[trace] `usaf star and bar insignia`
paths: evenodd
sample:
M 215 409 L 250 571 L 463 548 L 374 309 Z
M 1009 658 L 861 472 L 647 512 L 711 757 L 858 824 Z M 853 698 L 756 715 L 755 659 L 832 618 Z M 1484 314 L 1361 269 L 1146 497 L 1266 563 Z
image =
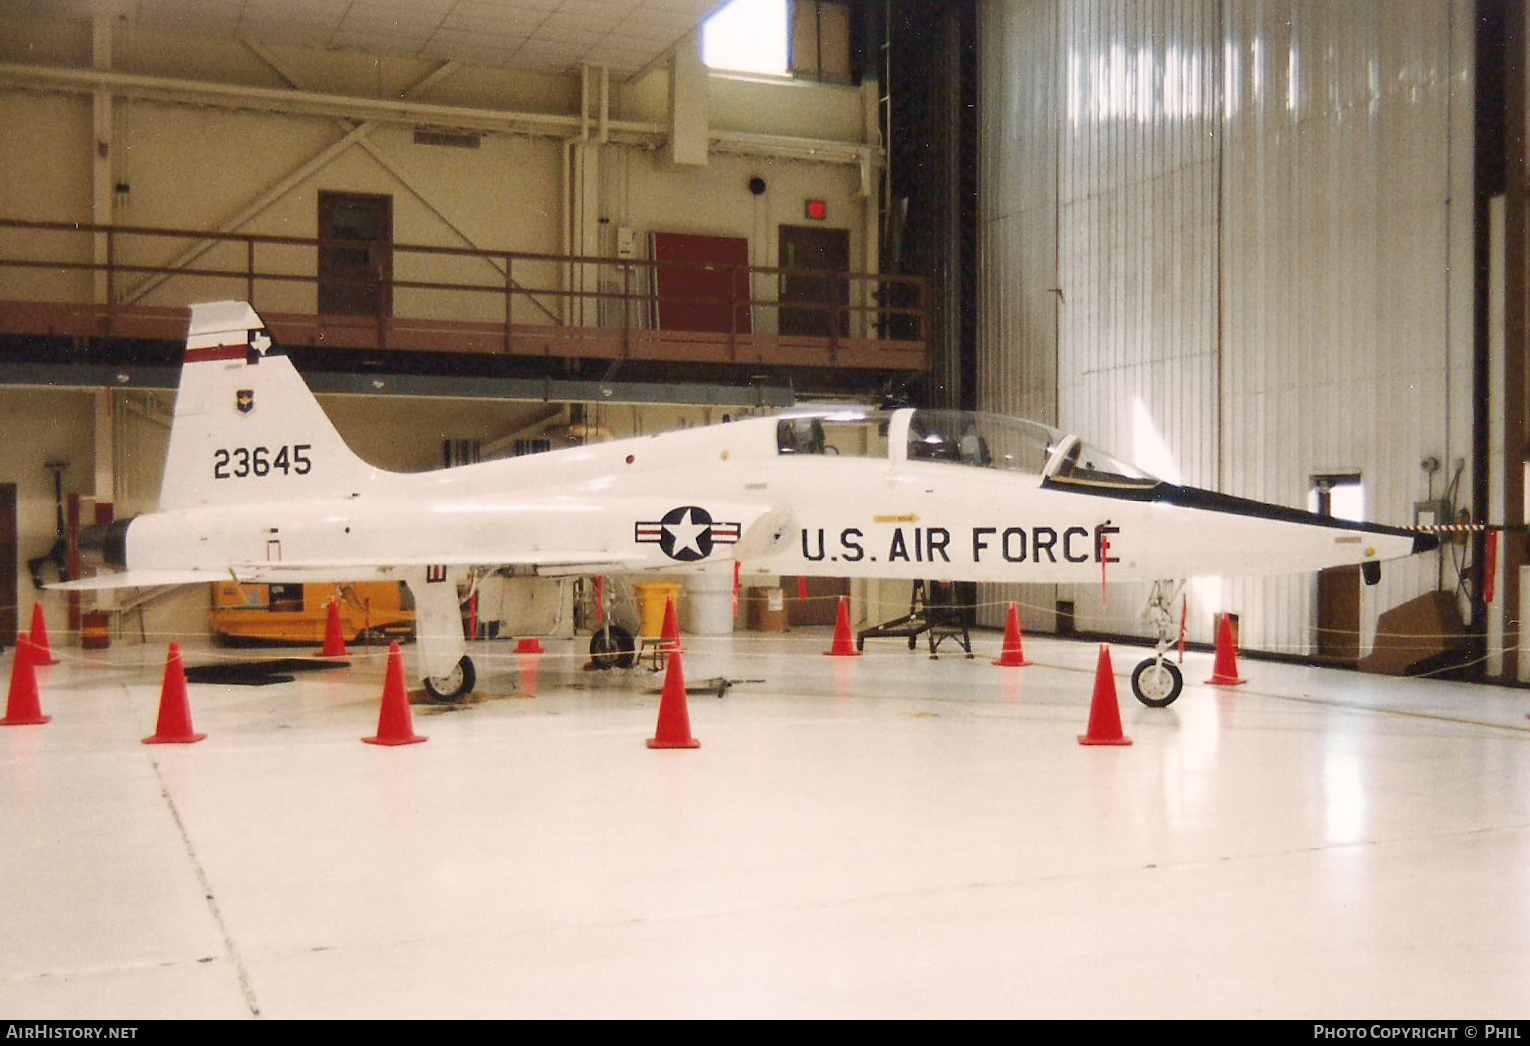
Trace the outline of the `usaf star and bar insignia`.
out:
M 636 522 L 635 527 L 635 541 L 639 543 L 657 543 L 667 556 L 680 562 L 692 562 L 707 558 L 718 544 L 735 544 L 740 539 L 741 523 L 714 521 L 708 510 L 695 506 L 682 506 L 670 510 L 657 522 Z

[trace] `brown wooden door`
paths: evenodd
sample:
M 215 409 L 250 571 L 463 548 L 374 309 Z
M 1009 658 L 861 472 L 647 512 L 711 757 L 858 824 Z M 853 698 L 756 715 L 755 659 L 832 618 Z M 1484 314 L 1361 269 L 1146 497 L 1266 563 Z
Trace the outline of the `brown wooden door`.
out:
M 357 194 L 321 191 L 319 195 L 319 238 L 323 241 L 347 241 L 320 244 L 318 303 L 320 313 L 338 315 L 391 315 L 391 303 L 388 282 L 391 278 L 391 252 L 392 232 L 391 197 L 384 195 Z
M 832 328 L 832 307 L 849 305 L 849 281 L 820 275 L 796 275 L 782 274 L 779 298 L 779 334 L 799 336 L 828 336 Z M 850 246 L 848 229 L 782 225 L 779 229 L 779 267 L 785 269 L 813 270 L 848 273 Z M 840 311 L 837 331 L 841 337 L 849 336 L 849 313 Z M 791 304 L 814 304 L 817 308 L 789 308 Z
M 850 595 L 850 579 L 846 577 L 808 577 L 807 582 L 807 598 L 805 602 L 801 597 L 798 577 L 781 578 L 780 586 L 785 593 L 785 601 L 789 627 L 836 624 L 839 597 Z
M 1358 661 L 1360 654 L 1360 640 L 1359 627 L 1361 596 L 1361 568 L 1356 565 L 1324 569 L 1319 573 L 1317 618 L 1318 632 L 1318 653 L 1320 657 L 1351 663 Z
M 0 648 L 10 645 L 18 634 L 19 622 L 18 597 L 18 555 L 17 488 L 15 484 L 0 484 Z

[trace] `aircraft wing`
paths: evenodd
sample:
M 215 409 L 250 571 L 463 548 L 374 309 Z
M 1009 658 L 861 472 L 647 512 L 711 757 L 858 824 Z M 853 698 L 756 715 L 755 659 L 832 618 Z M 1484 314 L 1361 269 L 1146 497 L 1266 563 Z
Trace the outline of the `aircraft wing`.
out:
M 487 560 L 483 555 L 398 559 L 383 563 L 359 559 L 293 560 L 231 564 L 225 569 L 133 569 L 47 585 L 46 589 L 61 591 L 96 591 L 131 588 L 143 588 L 226 581 L 257 582 L 274 575 L 310 574 L 315 580 L 340 578 L 353 573 L 357 578 L 408 569 L 434 566 L 488 568 L 523 565 L 544 574 L 576 574 L 621 571 L 642 558 L 639 553 L 617 553 L 607 550 L 565 550 L 557 551 L 529 551 L 508 556 L 498 555 Z
M 513 566 L 560 570 L 566 572 L 575 567 L 593 570 L 620 570 L 643 559 L 640 553 L 620 553 L 607 550 L 533 550 L 514 554 L 454 554 L 442 556 L 393 558 L 385 562 L 363 559 L 287 559 L 277 562 L 256 562 L 231 564 L 230 571 L 242 580 L 276 572 L 341 573 L 348 571 L 389 572 L 402 569 L 438 566 L 492 569 Z

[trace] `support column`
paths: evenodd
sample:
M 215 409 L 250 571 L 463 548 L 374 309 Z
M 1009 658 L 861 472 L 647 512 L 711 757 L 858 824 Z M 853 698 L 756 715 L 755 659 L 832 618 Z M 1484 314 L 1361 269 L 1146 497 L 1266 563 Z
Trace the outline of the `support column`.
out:
M 114 219 L 113 208 L 115 180 L 113 176 L 111 155 L 114 147 L 113 124 L 113 95 L 104 87 L 93 92 L 92 223 L 100 225 L 111 224 Z M 94 70 L 109 71 L 112 64 L 112 21 L 106 14 L 97 13 L 92 21 L 92 63 Z M 94 261 L 98 266 L 108 262 L 108 236 L 99 233 L 94 236 Z M 94 299 L 98 304 L 108 304 L 108 280 L 105 271 L 96 271 Z
M 588 258 L 602 256 L 601 229 L 601 151 L 607 136 L 609 117 L 609 75 L 606 69 L 581 65 L 580 135 L 568 143 L 565 172 L 566 229 L 565 234 L 566 253 Z M 598 298 L 569 297 L 564 315 L 570 325 L 591 326 L 600 324 L 600 302 Z M 568 290 L 582 294 L 593 294 L 600 290 L 599 265 L 570 263 L 568 267 Z M 599 92 L 592 89 L 592 74 L 597 74 Z
M 866 273 L 879 273 L 880 259 L 882 208 L 881 180 L 869 157 L 862 164 L 859 194 L 862 205 L 861 234 L 863 246 L 862 271 Z M 862 142 L 873 152 L 882 147 L 879 110 L 881 86 L 877 80 L 866 76 L 861 85 L 863 116 Z M 872 306 L 884 303 L 880 286 L 874 283 L 862 283 L 857 291 L 857 305 Z M 862 313 L 858 332 L 861 337 L 877 338 L 878 314 L 868 311 Z
M 600 239 L 600 146 L 593 142 L 574 144 L 572 161 L 574 181 L 572 252 L 585 257 L 596 257 L 602 254 Z M 573 324 L 583 326 L 597 325 L 599 321 L 599 299 L 581 297 L 573 300 L 569 315 Z M 574 290 L 592 294 L 599 291 L 599 266 L 592 264 L 574 265 Z
M 1505 274 L 1503 425 L 1505 448 L 1503 472 L 1504 523 L 1512 526 L 1525 524 L 1525 464 L 1530 451 L 1527 441 L 1526 416 L 1527 361 L 1530 357 L 1530 245 L 1530 159 L 1527 155 L 1526 135 L 1530 132 L 1526 69 L 1530 62 L 1530 29 L 1526 0 L 1510 0 L 1507 7 L 1509 45 L 1506 56 L 1505 213 Z M 1526 561 L 1524 533 L 1510 531 L 1501 542 L 1502 584 L 1498 596 L 1504 611 L 1504 674 L 1508 680 L 1519 681 L 1522 623 L 1520 619 L 1520 574 Z

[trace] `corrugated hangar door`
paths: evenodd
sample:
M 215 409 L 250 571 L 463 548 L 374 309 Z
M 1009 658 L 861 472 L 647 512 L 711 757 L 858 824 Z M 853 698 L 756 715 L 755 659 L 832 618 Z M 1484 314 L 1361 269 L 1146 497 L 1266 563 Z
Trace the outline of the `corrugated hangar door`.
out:
M 17 488 L 15 484 L 0 484 L 0 648 L 10 645 L 18 633 L 19 624 L 17 567 L 18 561 L 17 522 Z

